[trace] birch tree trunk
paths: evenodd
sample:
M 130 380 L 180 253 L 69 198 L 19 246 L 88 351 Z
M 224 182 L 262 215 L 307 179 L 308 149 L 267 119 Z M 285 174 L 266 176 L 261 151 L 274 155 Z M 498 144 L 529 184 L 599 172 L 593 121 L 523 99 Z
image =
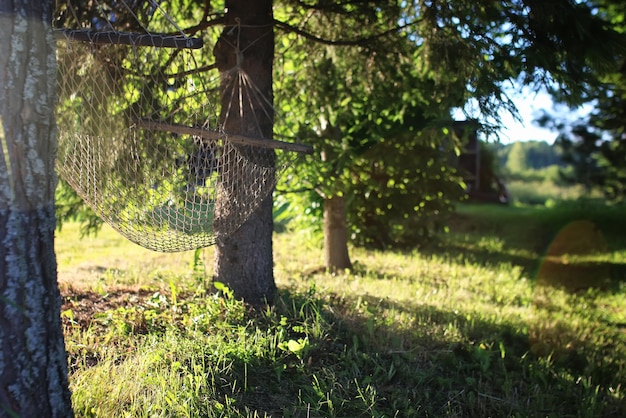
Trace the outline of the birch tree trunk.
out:
M 274 51 L 272 0 L 230 0 L 226 2 L 225 27 L 215 48 L 214 53 L 221 78 L 222 112 L 221 117 L 226 133 L 241 134 L 256 137 L 272 138 L 273 120 L 272 66 Z M 250 174 L 237 169 L 238 161 L 225 162 L 226 168 L 221 179 L 234 194 L 230 196 L 222 195 L 218 197 L 214 226 L 218 237 L 215 254 L 215 279 L 229 286 L 237 297 L 257 307 L 273 301 L 276 291 L 273 273 L 272 242 L 273 223 L 272 212 L 272 197 L 270 193 L 248 219 L 235 233 L 220 237 L 219 225 L 229 213 L 220 209 L 219 199 L 228 199 L 235 202 L 246 200 L 246 193 L 254 193 L 250 186 L 256 179 L 250 178 Z M 275 166 L 275 156 L 273 151 L 238 145 L 238 149 L 244 157 L 261 165 Z M 251 95 L 241 86 L 239 69 L 249 77 L 266 101 L 260 100 L 259 95 Z
M 54 243 L 55 216 L 54 195 L 56 180 L 54 169 L 56 142 L 54 111 L 56 83 L 54 41 L 50 27 L 53 2 L 38 0 L 0 0 L 0 123 L 0 415 L 26 417 L 71 417 L 72 413 L 67 374 L 67 361 L 60 317 L 61 298 L 57 283 Z

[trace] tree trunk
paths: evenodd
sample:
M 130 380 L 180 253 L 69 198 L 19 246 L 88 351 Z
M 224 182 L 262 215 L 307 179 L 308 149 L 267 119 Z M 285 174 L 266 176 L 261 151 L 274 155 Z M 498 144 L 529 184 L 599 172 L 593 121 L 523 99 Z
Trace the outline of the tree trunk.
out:
M 324 248 L 326 268 L 332 271 L 338 271 L 352 268 L 347 246 L 348 240 L 348 232 L 346 216 L 345 201 L 344 197 L 336 195 L 324 199 Z
M 221 119 L 226 133 L 268 138 L 272 138 L 273 120 L 272 66 L 274 51 L 272 0 L 226 0 L 225 28 L 213 51 L 221 78 Z M 221 233 L 222 225 L 226 224 L 233 211 L 245 210 L 241 202 L 247 201 L 256 192 L 254 188 L 258 178 L 249 166 L 242 168 L 241 161 L 224 161 L 224 169 L 221 174 L 223 187 L 218 197 L 214 225 L 217 238 L 215 257 L 215 279 L 229 286 L 237 297 L 257 307 L 273 301 L 276 291 L 273 273 L 272 244 L 272 234 L 273 228 L 271 191 L 243 225 L 234 233 Z M 247 146 L 237 146 L 237 150 L 244 159 L 253 162 L 252 166 L 275 168 L 275 151 Z M 251 89 L 242 82 L 241 74 L 248 76 L 260 94 L 252 94 Z M 273 178 L 267 181 L 273 184 Z
M 2 89 L 0 106 L 0 265 L 0 415 L 27 417 L 72 417 L 70 394 L 68 387 L 67 362 L 60 316 L 61 298 L 57 283 L 54 247 L 55 209 L 54 205 L 56 137 L 54 114 L 56 84 L 54 39 L 50 27 L 53 2 L 40 0 L 20 1 L 0 0 L 0 85 Z

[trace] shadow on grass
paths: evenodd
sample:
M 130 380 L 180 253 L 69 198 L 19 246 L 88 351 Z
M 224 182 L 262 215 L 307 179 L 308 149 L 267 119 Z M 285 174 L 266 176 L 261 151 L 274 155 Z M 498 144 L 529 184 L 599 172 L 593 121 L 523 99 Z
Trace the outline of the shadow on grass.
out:
M 449 225 L 451 233 L 438 236 L 438 240 L 420 249 L 420 253 L 435 255 L 454 261 L 460 260 L 485 266 L 507 264 L 520 267 L 525 277 L 537 280 L 547 259 L 562 257 L 569 266 L 568 274 L 578 277 L 585 275 L 585 271 L 594 272 L 596 277 L 574 287 L 574 291 L 587 287 L 597 287 L 607 290 L 616 290 L 626 279 L 626 259 L 617 255 L 626 248 L 626 225 L 623 221 L 623 207 L 611 207 L 592 202 L 582 201 L 565 203 L 553 208 L 523 208 L 486 205 L 461 207 L 458 213 L 453 216 Z M 565 275 L 556 273 L 551 281 L 557 287 L 569 288 L 568 278 L 555 277 Z M 604 279 L 608 279 L 611 283 L 604 283 Z M 576 257 L 585 256 L 582 260 Z
M 534 254 L 527 252 L 526 249 L 515 248 L 504 243 L 501 249 L 490 249 L 474 245 L 470 245 L 467 241 L 459 239 L 456 243 L 451 236 L 445 241 L 440 242 L 435 245 L 429 245 L 420 249 L 420 254 L 439 256 L 454 262 L 462 261 L 483 266 L 492 266 L 500 264 L 508 264 L 521 267 L 525 275 L 529 277 L 534 277 L 541 261 L 539 257 Z
M 478 317 L 473 313 L 439 309 L 419 302 L 402 304 L 369 296 L 351 298 L 330 294 L 323 296 L 295 293 L 283 290 L 270 317 L 263 315 L 256 319 L 261 327 L 279 318 L 285 318 L 290 327 L 285 327 L 286 338 L 300 341 L 306 337 L 306 348 L 299 352 L 294 351 L 275 360 L 234 358 L 239 372 L 233 378 L 247 381 L 247 387 L 238 394 L 238 404 L 261 413 L 275 414 L 278 409 L 285 416 L 454 416 L 472 417 L 493 416 L 579 416 L 582 410 L 586 416 L 620 416 L 626 413 L 626 406 L 611 394 L 611 388 L 618 387 L 619 364 L 606 364 L 605 353 L 598 347 L 579 341 L 576 351 L 562 353 L 558 359 L 538 357 L 532 353 L 527 325 L 520 323 L 501 323 Z
M 101 308 L 118 312 L 117 305 L 129 307 L 121 317 L 113 317 L 113 325 L 134 324 L 115 341 L 124 345 L 129 332 L 159 338 L 165 334 L 178 341 L 160 349 L 170 353 L 161 359 L 167 372 L 176 361 L 184 372 L 204 383 L 192 403 L 214 413 L 205 416 L 365 417 L 401 416 L 405 417 L 562 416 L 585 416 L 589 417 L 626 416 L 626 408 L 619 384 L 624 374 L 619 345 L 625 341 L 595 326 L 583 335 L 567 319 L 547 318 L 538 328 L 519 320 L 483 316 L 478 312 L 459 311 L 457 307 L 434 307 L 421 300 L 405 303 L 364 295 L 317 294 L 313 287 L 307 292 L 281 291 L 274 307 L 261 312 L 249 311 L 240 303 L 231 299 L 211 298 L 205 305 L 206 297 L 180 293 L 174 310 L 168 303 L 173 297 L 163 294 L 120 294 L 118 299 Z M 188 333 L 189 322 L 180 319 L 186 311 L 207 305 L 205 310 L 191 315 L 196 319 L 209 315 L 212 319 L 199 329 Z M 101 309 L 96 302 L 83 306 L 82 301 L 97 300 L 96 293 L 89 295 L 75 294 L 69 300 L 78 316 L 82 308 Z M 533 347 L 542 336 L 559 350 L 557 356 L 549 352 L 537 354 Z M 145 378 L 147 387 L 154 385 L 148 376 L 132 376 L 128 379 Z M 147 317 L 147 313 L 156 323 L 146 328 Z M 160 346 L 152 339 L 150 351 Z M 126 357 L 125 353 L 114 361 L 122 363 Z M 187 344 L 193 345 L 194 352 L 186 351 Z
M 609 291 L 615 291 L 619 290 L 620 283 L 626 282 L 626 262 L 606 261 L 577 261 L 575 259 L 558 263 L 564 266 L 553 273 L 553 278 L 546 282 L 558 288 L 563 288 L 574 292 L 593 287 Z M 536 280 L 540 274 L 542 269 L 546 264 L 551 262 L 547 256 L 516 255 L 515 251 L 508 251 L 504 249 L 500 251 L 468 246 L 461 244 L 448 243 L 437 247 L 433 246 L 422 248 L 419 252 L 425 255 L 435 255 L 456 262 L 460 261 L 483 266 L 494 266 L 500 264 L 507 264 L 520 267 L 525 277 Z M 583 276 L 589 279 L 580 281 L 570 279 Z M 505 243 L 504 248 L 509 248 Z

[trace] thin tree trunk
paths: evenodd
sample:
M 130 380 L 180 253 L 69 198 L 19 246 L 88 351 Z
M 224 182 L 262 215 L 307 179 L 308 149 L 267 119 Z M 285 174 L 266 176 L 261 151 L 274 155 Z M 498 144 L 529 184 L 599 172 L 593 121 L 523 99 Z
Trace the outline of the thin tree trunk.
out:
M 72 417 L 71 403 L 67 375 L 67 361 L 60 317 L 61 299 L 57 281 L 54 247 L 55 212 L 54 208 L 56 136 L 54 114 L 56 81 L 54 40 L 50 27 L 53 2 L 37 0 L 23 1 L 0 1 L 0 124 L 0 313 L 0 415 L 27 417 Z
M 221 117 L 226 133 L 272 138 L 273 127 L 272 90 L 272 67 L 274 51 L 272 0 L 226 0 L 225 28 L 214 50 L 216 61 L 221 76 L 222 112 Z M 215 216 L 214 226 L 217 238 L 215 257 L 215 279 L 229 286 L 237 297 L 255 306 L 261 306 L 273 300 L 276 290 L 273 273 L 272 244 L 273 221 L 271 192 L 240 228 L 233 234 L 221 234 L 221 227 L 227 223 L 232 211 L 245 210 L 241 203 L 249 200 L 251 194 L 255 193 L 255 182 L 260 181 L 250 167 L 243 166 L 239 160 L 224 161 L 225 168 L 221 174 L 224 186 L 219 195 Z M 275 154 L 273 150 L 237 145 L 237 149 L 244 158 L 255 163 L 259 167 L 275 167 Z M 250 78 L 266 102 L 251 94 L 239 78 L 242 73 Z M 266 179 L 272 183 L 274 179 Z
M 352 268 L 347 245 L 348 241 L 348 232 L 346 216 L 345 201 L 345 197 L 336 195 L 324 199 L 324 251 L 326 268 L 332 271 L 338 271 Z

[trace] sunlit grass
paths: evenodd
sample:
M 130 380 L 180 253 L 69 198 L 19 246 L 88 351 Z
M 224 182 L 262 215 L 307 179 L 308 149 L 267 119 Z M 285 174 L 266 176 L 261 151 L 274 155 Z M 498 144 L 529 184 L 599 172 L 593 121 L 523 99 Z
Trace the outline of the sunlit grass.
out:
M 552 180 L 544 179 L 542 180 L 510 180 L 506 182 L 507 190 L 512 201 L 516 203 L 539 205 L 551 204 L 558 201 L 570 200 L 574 200 L 582 198 L 602 198 L 602 191 L 595 189 L 590 192 L 585 190 L 584 186 L 579 184 L 566 186 L 559 184 Z
M 188 280 L 198 271 L 194 271 L 194 251 L 171 253 L 160 253 L 145 249 L 129 241 L 106 224 L 96 235 L 82 236 L 79 223 L 67 222 L 56 235 L 55 247 L 57 256 L 59 283 L 94 288 L 101 287 L 102 285 L 113 286 L 127 285 L 136 286 L 159 286 L 166 285 L 172 276 L 176 276 L 177 282 Z M 208 278 L 211 275 L 213 248 L 200 249 L 199 257 Z
M 60 233 L 57 247 L 61 281 L 81 280 L 79 267 L 100 266 L 106 269 L 92 276 L 102 282 L 98 288 L 84 280 L 80 283 L 97 292 L 89 297 L 113 301 L 114 289 L 131 284 L 147 290 L 119 300 L 95 316 L 87 327 L 78 323 L 81 295 L 75 291 L 75 301 L 66 305 L 67 345 L 70 358 L 73 400 L 78 416 L 289 417 L 410 416 L 567 416 L 590 417 L 621 416 L 626 412 L 626 396 L 623 385 L 626 380 L 626 287 L 618 270 L 611 290 L 584 289 L 575 292 L 536 283 L 543 254 L 562 226 L 581 213 L 573 209 L 543 212 L 533 208 L 463 207 L 450 233 L 426 246 L 403 252 L 350 249 L 355 269 L 334 275 L 320 269 L 323 259 L 319 241 L 307 241 L 301 234 L 275 234 L 275 274 L 280 293 L 274 307 L 255 313 L 226 295 L 208 295 L 203 284 L 211 276 L 212 250 L 203 250 L 199 261 L 192 253 L 169 255 L 145 252 L 117 239 L 112 231 L 106 230 L 97 238 L 114 245 L 86 242 L 78 245 L 62 242 L 75 239 L 71 227 Z M 609 249 L 591 256 L 592 261 L 625 265 L 623 231 L 616 227 L 606 233 Z M 603 229 L 618 214 L 610 209 L 596 220 Z

